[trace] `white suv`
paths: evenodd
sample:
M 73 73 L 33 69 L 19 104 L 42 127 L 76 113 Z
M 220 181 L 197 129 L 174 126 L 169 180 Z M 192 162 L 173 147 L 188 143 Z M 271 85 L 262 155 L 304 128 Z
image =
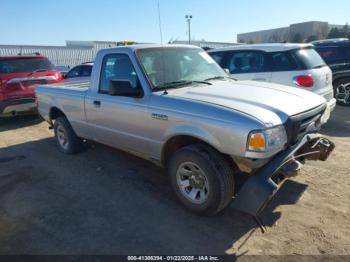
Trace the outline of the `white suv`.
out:
M 239 80 L 251 80 L 272 82 L 294 87 L 297 87 L 314 92 L 324 97 L 328 102 L 330 110 L 334 109 L 336 102 L 333 96 L 332 73 L 330 69 L 325 63 L 318 53 L 313 49 L 313 45 L 309 44 L 252 44 L 248 45 L 239 45 L 216 49 L 207 51 L 221 67 L 228 70 L 233 77 Z

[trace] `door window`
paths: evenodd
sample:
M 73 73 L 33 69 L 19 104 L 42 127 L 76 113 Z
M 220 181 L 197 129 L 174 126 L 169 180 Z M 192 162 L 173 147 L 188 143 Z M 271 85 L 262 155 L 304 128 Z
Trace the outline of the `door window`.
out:
M 275 71 L 290 71 L 297 70 L 298 68 L 298 66 L 295 61 L 291 56 L 289 53 L 285 52 L 273 52 L 275 53 L 271 53 L 272 65 L 272 70 Z
M 224 52 L 218 52 L 216 53 L 209 53 L 210 56 L 220 65 L 221 65 L 224 57 Z
M 268 71 L 268 69 L 266 57 L 264 53 L 255 51 L 243 51 L 241 52 L 236 52 L 232 53 L 228 60 L 228 68 L 231 74 L 249 73 L 264 72 Z
M 129 80 L 133 88 L 137 88 L 137 77 L 136 72 L 129 57 L 123 54 L 114 54 L 110 55 L 106 55 L 103 60 L 101 71 L 99 90 L 100 93 L 108 93 L 110 81 L 113 80 Z
M 92 66 L 82 66 L 81 75 L 82 77 L 86 77 L 91 76 L 92 68 Z
M 66 78 L 69 78 L 80 77 L 81 68 L 83 67 L 80 66 L 78 66 L 72 69 L 67 73 Z
M 326 63 L 330 63 L 329 64 L 340 61 L 344 58 L 344 54 L 342 54 L 341 49 L 341 48 L 334 46 L 330 46 L 326 47 L 316 47 L 317 52 L 319 53 Z

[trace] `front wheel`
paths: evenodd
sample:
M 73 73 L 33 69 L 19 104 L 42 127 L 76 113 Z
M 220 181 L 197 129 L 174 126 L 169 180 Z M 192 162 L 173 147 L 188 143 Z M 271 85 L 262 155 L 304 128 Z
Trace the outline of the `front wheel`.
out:
M 234 170 L 228 162 L 220 153 L 206 145 L 200 144 L 195 144 L 183 148 L 174 153 L 168 164 L 168 170 L 170 177 L 172 186 L 178 198 L 184 206 L 194 212 L 210 215 L 216 214 L 229 205 L 234 194 Z
M 342 79 L 335 83 L 334 86 L 334 96 L 336 99 L 338 104 L 346 106 L 350 106 L 350 78 L 345 78 L 347 79 Z

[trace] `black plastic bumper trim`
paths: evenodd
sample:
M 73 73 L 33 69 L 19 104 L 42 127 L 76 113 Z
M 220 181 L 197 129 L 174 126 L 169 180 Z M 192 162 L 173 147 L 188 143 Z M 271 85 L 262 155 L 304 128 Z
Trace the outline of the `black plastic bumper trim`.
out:
M 29 103 L 33 103 L 35 102 L 35 98 L 29 97 L 25 97 L 27 98 L 20 98 L 7 100 L 0 102 L 0 115 L 4 112 L 5 108 L 9 106 L 18 105 Z
M 232 207 L 243 212 L 256 216 L 264 207 L 267 202 L 271 199 L 278 190 L 279 186 L 273 181 L 271 177 L 283 166 L 283 164 L 294 156 L 298 150 L 311 141 L 316 141 L 321 138 L 328 139 L 319 134 L 307 134 L 295 145 L 276 155 L 273 159 L 260 169 L 256 173 L 251 175 L 245 182 L 240 189 L 237 195 L 233 201 Z M 311 147 L 309 151 L 312 151 Z

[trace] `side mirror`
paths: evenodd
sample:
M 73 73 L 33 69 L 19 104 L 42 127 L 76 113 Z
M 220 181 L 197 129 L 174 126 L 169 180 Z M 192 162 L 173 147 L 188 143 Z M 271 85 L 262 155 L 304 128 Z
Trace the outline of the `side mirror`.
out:
M 142 88 L 138 87 L 136 87 L 134 88 L 129 80 L 110 80 L 109 85 L 109 95 L 114 96 L 122 96 L 139 98 L 143 97 L 144 94 Z
M 225 68 L 224 67 L 224 71 L 228 74 L 230 74 L 230 73 L 229 69 Z

